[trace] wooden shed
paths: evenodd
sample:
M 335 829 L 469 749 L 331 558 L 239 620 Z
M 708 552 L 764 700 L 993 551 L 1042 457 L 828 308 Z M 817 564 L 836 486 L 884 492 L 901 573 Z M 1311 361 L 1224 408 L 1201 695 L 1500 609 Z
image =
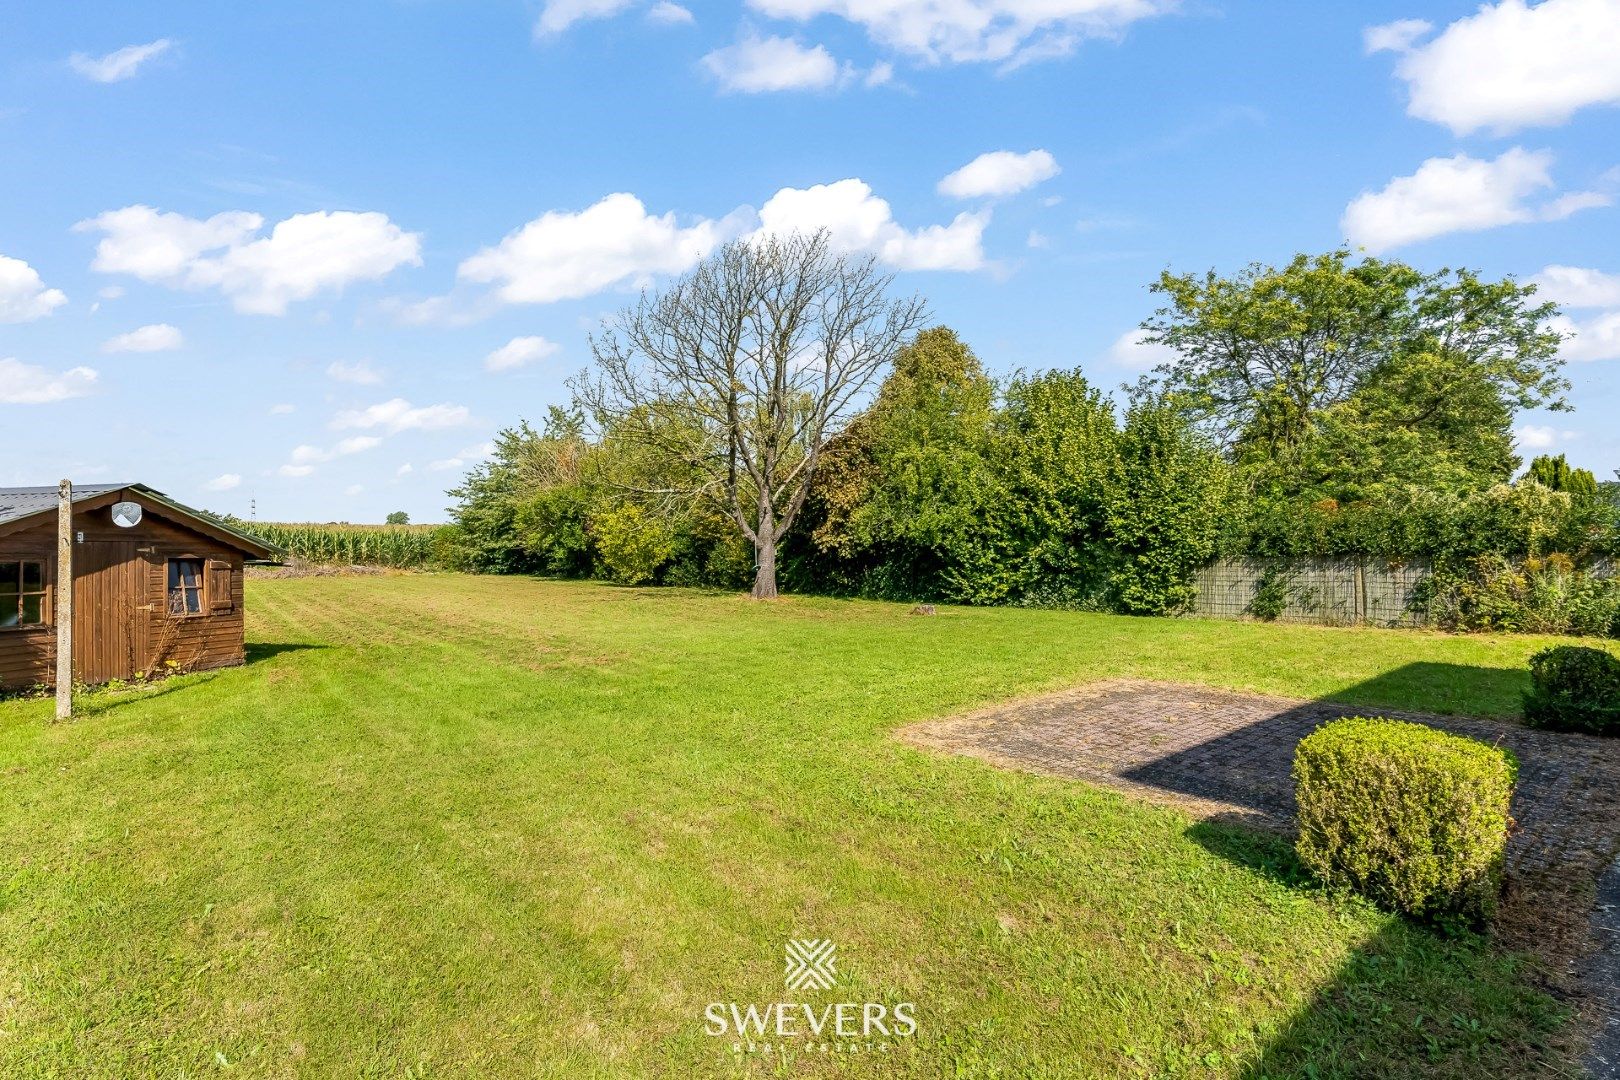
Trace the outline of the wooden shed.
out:
M 139 484 L 76 486 L 73 498 L 73 668 L 76 680 L 90 685 L 168 671 L 187 671 L 237 665 L 244 661 L 244 561 L 274 557 L 271 546 Z M 56 670 L 54 616 L 59 499 L 57 487 L 0 489 L 0 692 L 53 684 Z

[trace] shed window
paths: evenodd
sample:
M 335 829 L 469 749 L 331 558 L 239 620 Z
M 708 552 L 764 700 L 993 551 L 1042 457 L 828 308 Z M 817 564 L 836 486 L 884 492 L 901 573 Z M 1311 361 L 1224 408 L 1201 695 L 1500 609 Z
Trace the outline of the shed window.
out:
M 15 561 L 0 562 L 0 629 L 43 625 L 45 621 L 45 576 L 43 562 Z
M 168 610 L 170 615 L 179 616 L 200 614 L 202 610 L 202 592 L 203 584 L 202 563 L 200 559 L 181 558 L 168 560 Z

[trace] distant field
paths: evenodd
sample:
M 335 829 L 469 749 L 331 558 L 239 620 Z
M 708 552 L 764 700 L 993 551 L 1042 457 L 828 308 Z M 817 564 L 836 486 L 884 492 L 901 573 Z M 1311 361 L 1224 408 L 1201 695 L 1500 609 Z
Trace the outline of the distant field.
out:
M 429 525 L 411 526 L 251 522 L 242 526 L 253 534 L 282 549 L 289 557 L 311 562 L 364 565 L 403 569 L 421 568 L 433 564 L 433 536 L 438 526 Z
M 0 1076 L 682 1077 L 787 1075 L 1049 1077 L 1492 1076 L 1575 1074 L 1561 1050 L 1560 1006 L 1529 983 L 1523 962 L 1475 942 L 1450 942 L 1357 903 L 1326 898 L 1302 882 L 1287 848 L 1089 787 L 906 748 L 890 734 L 907 723 L 1104 676 L 1137 675 L 1378 706 L 1495 714 L 1515 712 L 1525 658 L 1544 641 L 980 608 L 913 618 L 905 605 L 794 599 L 763 606 L 728 595 L 421 573 L 250 582 L 248 666 L 89 701 L 76 723 L 51 725 L 49 701 L 0 701 Z M 783 942 L 804 936 L 836 941 L 841 984 L 810 999 L 916 1005 L 917 1031 L 885 1052 L 739 1056 L 704 1029 L 707 1003 L 798 1001 L 783 985 Z

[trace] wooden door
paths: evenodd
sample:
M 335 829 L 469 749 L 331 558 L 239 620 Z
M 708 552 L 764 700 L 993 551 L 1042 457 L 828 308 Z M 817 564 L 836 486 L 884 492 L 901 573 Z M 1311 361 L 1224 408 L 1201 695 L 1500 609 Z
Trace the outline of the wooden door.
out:
M 151 583 L 146 558 L 135 541 L 88 540 L 74 547 L 74 637 L 73 644 L 75 679 L 96 685 L 112 679 L 127 679 L 148 668 L 148 631 L 154 598 L 147 595 Z

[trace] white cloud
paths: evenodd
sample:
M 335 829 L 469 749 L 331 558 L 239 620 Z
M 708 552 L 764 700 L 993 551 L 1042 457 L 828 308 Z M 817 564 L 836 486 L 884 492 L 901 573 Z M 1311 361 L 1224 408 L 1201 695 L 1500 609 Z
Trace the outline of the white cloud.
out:
M 42 318 L 68 301 L 62 290 L 46 288 L 39 274 L 25 261 L 0 255 L 0 323 L 20 323 Z
M 169 50 L 173 43 L 168 39 L 161 39 L 145 44 L 127 46 L 99 57 L 92 57 L 83 53 L 73 53 L 68 62 L 74 71 L 96 82 L 111 83 L 124 80 L 134 76 L 143 64 Z
M 488 317 L 499 305 L 487 297 L 477 297 L 458 288 L 447 295 L 429 297 L 415 301 L 394 297 L 385 298 L 379 306 L 402 325 L 413 326 L 432 325 L 450 327 L 460 327 L 473 325 Z
M 822 15 L 834 15 L 861 25 L 873 39 L 886 46 L 930 61 L 966 61 L 1019 62 L 1065 55 L 1087 38 L 1118 38 L 1131 23 L 1175 9 L 1177 0 L 749 0 L 750 7 L 769 17 L 807 21 Z
M 673 213 L 652 217 L 635 195 L 616 193 L 579 212 L 550 211 L 464 261 L 457 270 L 462 281 L 495 285 L 498 298 L 508 303 L 544 303 L 579 298 L 616 287 L 639 287 L 649 284 L 655 275 L 681 273 L 696 264 L 724 239 L 724 222 L 701 220 L 687 228 L 680 225 Z
M 757 211 L 745 206 L 721 219 L 700 218 L 682 226 L 674 213 L 652 216 L 635 196 L 622 193 L 608 196 L 581 212 L 550 211 L 462 262 L 457 273 L 463 283 L 494 285 L 493 300 L 509 304 L 546 303 L 585 297 L 611 289 L 648 287 L 658 278 L 688 271 L 725 240 L 747 235 L 827 228 L 841 253 L 874 253 L 893 268 L 904 270 L 976 270 L 987 266 L 981 238 L 991 216 L 988 211 L 958 214 L 950 223 L 907 230 L 894 221 L 891 207 L 864 182 L 853 178 L 803 189 L 782 188 Z M 394 308 L 399 317 L 429 319 L 458 308 L 458 302 L 448 296 Z
M 107 212 L 77 224 L 75 230 L 104 232 L 91 268 L 100 272 L 129 274 L 146 281 L 167 282 L 183 278 L 206 251 L 230 248 L 244 242 L 264 225 L 260 215 L 239 211 L 226 212 L 201 220 L 138 205 Z
M 316 465 L 327 463 L 338 458 L 366 452 L 382 444 L 383 439 L 375 436 L 352 436 L 342 440 L 329 449 L 307 444 L 299 445 L 290 452 L 288 464 L 281 468 L 281 474 L 288 476 L 303 476 L 313 472 Z
M 713 51 L 703 57 L 702 64 L 726 92 L 754 93 L 796 90 L 822 90 L 832 88 L 845 79 L 846 73 L 835 58 L 821 45 L 807 47 L 792 39 L 778 36 L 760 37 L 751 35 L 736 43 Z
M 150 324 L 113 337 L 102 345 L 101 351 L 108 354 L 125 352 L 148 353 L 178 349 L 184 346 L 184 337 L 179 329 L 169 324 Z
M 52 372 L 42 367 L 26 364 L 13 358 L 0 358 L 0 404 L 46 404 L 83 396 L 93 391 L 99 378 L 97 372 L 87 367 L 75 367 L 62 372 Z
M 368 361 L 362 360 L 351 363 L 335 360 L 326 369 L 326 375 L 334 381 L 356 385 L 378 385 L 384 381 L 383 375 L 372 367 Z
M 949 197 L 960 199 L 1007 196 L 1024 191 L 1059 174 L 1061 170 L 1052 154 L 1042 148 L 1024 153 L 1002 150 L 985 153 L 943 178 L 938 185 L 938 192 Z
M 363 485 L 359 484 L 351 484 L 344 489 L 344 495 L 351 497 L 357 496 L 365 490 Z
M 692 12 L 687 8 L 670 0 L 660 0 L 649 8 L 646 17 L 651 22 L 662 25 L 670 25 L 689 24 L 695 21 Z
M 407 430 L 438 430 L 460 426 L 468 422 L 471 412 L 465 407 L 446 403 L 424 407 L 414 407 L 404 398 L 396 398 L 359 410 L 340 411 L 334 418 L 331 425 L 335 429 L 359 428 L 364 429 L 382 428 L 391 434 Z
M 122 286 L 114 285 L 109 285 L 98 289 L 97 296 L 103 300 L 115 300 L 123 297 L 126 291 Z
M 487 371 L 494 372 L 514 370 L 554 354 L 561 348 L 558 344 L 539 336 L 523 336 L 514 338 L 506 344 L 494 350 L 485 358 L 484 366 Z
M 1363 33 L 1364 50 L 1369 54 L 1385 51 L 1407 52 L 1417 40 L 1434 30 L 1432 24 L 1422 19 L 1402 19 L 1385 24 L 1369 27 Z
M 372 449 L 381 444 L 382 439 L 374 436 L 353 436 L 341 440 L 334 448 L 334 454 L 338 456 L 346 456 Z
M 467 463 L 459 458 L 449 458 L 436 460 L 429 463 L 428 469 L 434 471 L 449 471 L 462 468 Z
M 1120 335 L 1109 348 L 1107 354 L 1108 359 L 1119 366 L 1135 370 L 1149 370 L 1161 364 L 1172 362 L 1178 355 L 1175 350 L 1167 345 L 1145 340 L 1146 330 L 1132 329 Z
M 1426 44 L 1414 44 L 1419 35 L 1395 29 L 1415 23 L 1412 19 L 1368 31 L 1368 43 L 1403 52 L 1395 72 L 1409 87 L 1408 115 L 1446 125 L 1459 136 L 1484 129 L 1500 135 L 1531 126 L 1565 124 L 1581 107 L 1620 104 L 1620 6 L 1613 0 L 1546 0 L 1532 7 L 1520 0 L 1503 0 L 1455 22 Z
M 1049 248 L 1051 242 L 1049 237 L 1037 230 L 1030 230 L 1026 243 L 1029 248 L 1034 249 L 1042 249 Z
M 632 6 L 636 0 L 547 0 L 535 28 L 536 34 L 542 36 L 559 34 L 578 22 L 609 18 Z
M 410 463 L 404 463 L 398 467 L 395 473 L 395 477 L 404 477 L 409 475 L 415 471 L 414 466 Z
M 1594 192 L 1570 193 L 1533 205 L 1530 197 L 1553 186 L 1551 175 L 1553 157 L 1550 151 L 1528 151 L 1515 146 L 1490 162 L 1463 155 L 1425 160 L 1414 175 L 1394 178 L 1379 192 L 1365 192 L 1348 204 L 1340 226 L 1351 242 L 1375 253 L 1449 233 L 1481 230 L 1514 223 L 1559 220 L 1585 208 L 1609 204 L 1610 197 Z
M 1559 353 L 1566 359 L 1574 362 L 1620 360 L 1620 310 L 1603 313 L 1590 319 L 1577 321 L 1562 317 L 1554 321 L 1554 327 L 1566 336 Z
M 759 209 L 760 233 L 786 233 L 827 228 L 834 246 L 849 253 L 872 253 L 891 266 L 904 270 L 978 270 L 986 265 L 981 236 L 990 219 L 988 212 L 959 214 L 950 224 L 929 226 L 909 231 L 895 221 L 889 203 L 875 195 L 865 182 L 854 178 L 803 189 L 783 188 Z
M 233 473 L 225 473 L 203 484 L 203 489 L 212 492 L 222 492 L 232 490 L 240 486 L 242 482 L 242 475 Z
M 238 312 L 283 315 L 290 303 L 361 281 L 380 279 L 401 266 L 421 264 L 419 234 L 407 233 L 378 212 L 322 211 L 295 215 L 276 224 L 267 236 L 258 236 L 265 220 L 256 214 L 234 210 L 203 220 L 138 205 L 104 213 L 75 226 L 78 230 L 103 232 L 92 267 L 99 272 L 129 274 L 147 282 L 183 289 L 217 289 L 231 298 Z
M 1565 444 L 1578 438 L 1578 433 L 1570 430 L 1557 430 L 1551 427 L 1526 424 L 1520 426 L 1514 430 L 1515 441 L 1518 448 L 1530 450 L 1547 450 L 1561 444 Z
M 296 406 L 290 403 L 280 403 L 271 406 L 267 412 L 271 415 L 285 415 L 294 413 L 296 410 Z
M 1538 293 L 1566 308 L 1620 308 L 1620 274 L 1609 274 L 1597 270 L 1550 264 L 1530 280 L 1538 286 Z

